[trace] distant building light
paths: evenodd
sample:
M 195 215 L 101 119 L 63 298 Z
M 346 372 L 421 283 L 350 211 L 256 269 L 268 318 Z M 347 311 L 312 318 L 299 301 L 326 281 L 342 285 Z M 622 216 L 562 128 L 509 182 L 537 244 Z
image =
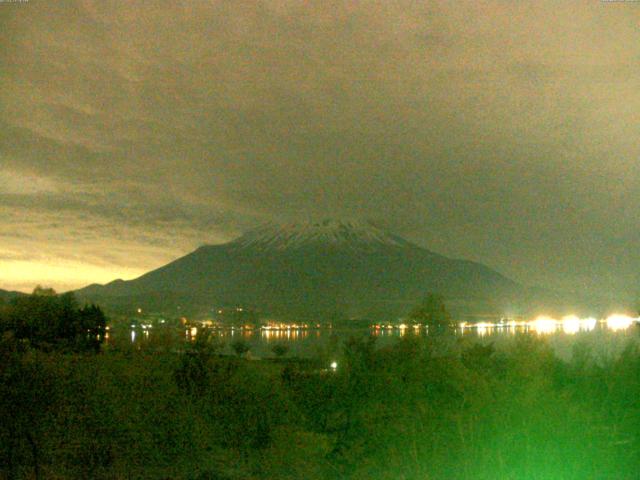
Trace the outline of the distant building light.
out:
M 606 318 L 606 323 L 608 328 L 614 331 L 624 330 L 630 327 L 631 325 L 636 319 L 626 315 L 616 314 L 612 314 Z

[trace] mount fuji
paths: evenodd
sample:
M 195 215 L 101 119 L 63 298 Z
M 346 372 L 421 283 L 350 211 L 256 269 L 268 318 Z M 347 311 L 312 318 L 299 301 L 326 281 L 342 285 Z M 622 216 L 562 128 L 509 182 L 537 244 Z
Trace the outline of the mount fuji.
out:
M 488 267 L 475 262 L 448 258 L 428 250 L 385 230 L 363 222 L 326 220 L 321 222 L 294 223 L 286 225 L 263 225 L 225 244 L 203 246 L 183 257 L 130 281 L 117 280 L 105 285 L 91 285 L 75 292 L 80 298 L 99 302 L 111 309 L 126 311 L 136 305 L 166 313 L 180 306 L 182 312 L 203 313 L 217 306 L 244 305 L 258 309 L 263 314 L 278 318 L 315 319 L 340 318 L 378 318 L 405 313 L 429 291 L 442 293 L 455 312 L 497 313 L 519 306 L 529 294 L 529 290 Z

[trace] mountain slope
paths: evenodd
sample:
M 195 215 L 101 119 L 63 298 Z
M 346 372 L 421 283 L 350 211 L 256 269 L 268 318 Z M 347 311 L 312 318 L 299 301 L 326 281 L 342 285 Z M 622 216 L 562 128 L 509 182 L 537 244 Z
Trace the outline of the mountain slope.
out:
M 397 236 L 368 224 L 353 222 L 326 221 L 282 226 L 268 225 L 249 232 L 233 241 L 222 245 L 205 246 L 175 261 L 131 281 L 118 280 L 104 286 L 92 285 L 76 292 L 82 298 L 123 306 L 154 301 L 148 308 L 167 309 L 179 304 L 204 308 L 225 305 L 250 305 L 275 316 L 313 318 L 330 316 L 361 317 L 404 313 L 428 291 L 439 291 L 452 302 L 461 305 L 472 303 L 486 307 L 487 301 L 498 310 L 509 307 L 526 296 L 526 289 L 487 267 L 474 262 L 451 259 L 422 248 Z
M 0 289 L 0 302 L 7 302 L 13 299 L 20 296 L 25 295 L 24 293 L 20 292 L 12 291 L 8 291 Z

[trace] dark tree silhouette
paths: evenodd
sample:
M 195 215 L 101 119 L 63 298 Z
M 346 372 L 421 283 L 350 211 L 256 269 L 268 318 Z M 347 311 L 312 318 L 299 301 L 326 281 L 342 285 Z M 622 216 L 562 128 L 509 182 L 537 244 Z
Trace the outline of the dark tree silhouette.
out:
M 230 345 L 238 357 L 241 357 L 250 350 L 250 346 L 244 340 L 240 339 L 239 339 L 235 341 Z
M 19 341 L 9 332 L 5 332 L 0 339 L 0 414 L 3 420 L 0 424 L 0 456 L 0 479 L 3 471 L 8 479 L 18 478 L 19 465 L 31 464 L 33 471 L 33 478 L 38 479 L 42 477 L 43 447 L 45 440 L 44 432 L 50 425 L 49 421 L 59 406 L 56 397 L 56 376 L 54 372 L 56 368 L 43 353 L 29 348 L 28 344 Z
M 285 344 L 275 344 L 271 347 L 271 351 L 276 355 L 276 357 L 280 358 L 284 356 L 288 353 L 289 349 L 289 346 Z
M 5 307 L 0 315 L 0 332 L 10 332 L 19 340 L 28 340 L 34 347 L 42 349 L 63 348 L 79 351 L 98 351 L 104 338 L 106 326 L 106 318 L 102 310 L 97 305 L 89 305 L 79 309 L 77 301 L 72 293 L 57 295 L 53 289 L 47 289 L 37 286 L 32 295 L 14 298 L 9 305 Z
M 430 292 L 426 295 L 421 304 L 414 308 L 409 315 L 409 319 L 416 323 L 421 323 L 433 327 L 446 327 L 451 325 L 451 317 L 449 313 L 446 309 L 444 299 L 442 295 Z

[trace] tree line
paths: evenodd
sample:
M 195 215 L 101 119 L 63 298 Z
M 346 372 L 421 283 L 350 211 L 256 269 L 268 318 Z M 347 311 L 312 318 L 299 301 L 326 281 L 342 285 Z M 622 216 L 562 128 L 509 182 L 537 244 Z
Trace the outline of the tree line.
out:
M 93 304 L 80 306 L 73 293 L 67 293 L 59 295 L 52 289 L 37 286 L 31 295 L 20 296 L 13 299 L 7 304 L 0 306 L 0 335 L 6 336 L 10 335 L 18 341 L 29 342 L 33 347 L 46 350 L 51 349 L 66 349 L 76 351 L 98 351 L 104 339 L 106 328 L 106 319 L 105 315 L 99 306 Z
M 352 337 L 339 345 L 325 344 L 308 360 L 275 353 L 276 358 L 253 361 L 244 358 L 244 349 L 235 347 L 236 356 L 221 355 L 221 341 L 203 334 L 187 344 L 182 337 L 156 337 L 142 344 L 114 343 L 98 351 L 84 340 L 85 327 L 80 311 L 87 310 L 63 295 L 42 292 L 2 307 L 3 334 L 0 343 L 0 478 L 14 480 L 32 478 L 86 479 L 283 480 L 307 479 L 384 480 L 442 479 L 483 480 L 556 478 L 566 480 L 591 478 L 636 479 L 640 462 L 640 351 L 635 338 L 619 357 L 602 358 L 578 341 L 571 360 L 559 359 L 544 339 L 519 334 L 504 348 L 447 335 L 423 336 L 408 334 L 394 343 L 382 346 L 373 337 Z M 32 309 L 47 319 L 43 326 L 34 318 L 18 321 L 14 312 Z M 59 327 L 60 318 L 73 319 L 77 327 Z M 96 316 L 94 334 L 103 322 Z

